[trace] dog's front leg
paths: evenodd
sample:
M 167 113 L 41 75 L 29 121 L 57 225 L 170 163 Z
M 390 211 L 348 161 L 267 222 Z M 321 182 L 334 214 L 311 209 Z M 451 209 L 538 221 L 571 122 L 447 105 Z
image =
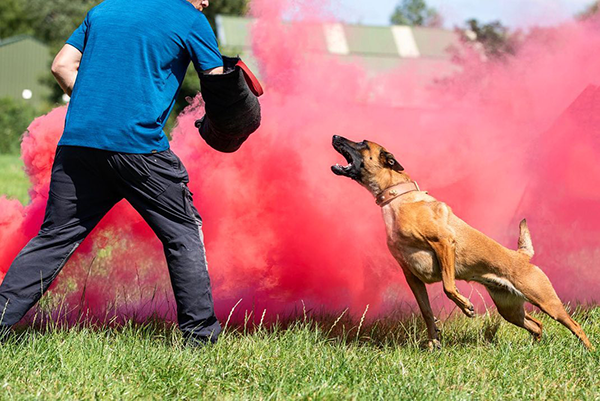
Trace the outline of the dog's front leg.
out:
M 475 314 L 474 308 L 471 302 L 465 297 L 461 295 L 456 287 L 455 278 L 455 244 L 453 239 L 446 238 L 442 238 L 435 241 L 430 241 L 429 243 L 436 255 L 438 260 L 441 272 L 444 291 L 447 296 L 463 311 L 463 313 L 469 317 L 473 317 Z
M 409 270 L 402 268 L 407 281 L 415 297 L 426 324 L 428 332 L 428 348 L 432 350 L 441 348 L 441 344 L 438 337 L 438 329 L 435 323 L 435 318 L 432 311 L 425 284 Z

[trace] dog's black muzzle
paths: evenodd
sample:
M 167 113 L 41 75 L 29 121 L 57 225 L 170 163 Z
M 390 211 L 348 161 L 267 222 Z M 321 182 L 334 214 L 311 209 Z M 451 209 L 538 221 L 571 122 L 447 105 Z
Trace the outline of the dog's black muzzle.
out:
M 331 167 L 333 173 L 337 175 L 344 176 L 357 180 L 360 178 L 360 174 L 363 162 L 362 161 L 362 155 L 358 149 L 360 144 L 356 143 L 338 135 L 334 135 L 332 139 L 332 144 L 335 150 L 339 152 L 345 158 L 348 163 L 347 167 L 337 164 Z

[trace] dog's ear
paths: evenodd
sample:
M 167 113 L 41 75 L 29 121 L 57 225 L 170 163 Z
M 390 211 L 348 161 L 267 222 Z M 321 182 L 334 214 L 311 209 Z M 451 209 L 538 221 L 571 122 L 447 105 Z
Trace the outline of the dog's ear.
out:
M 381 164 L 395 171 L 399 172 L 404 171 L 404 169 L 400 163 L 395 159 L 394 155 L 386 151 L 382 151 L 380 154 L 380 158 Z

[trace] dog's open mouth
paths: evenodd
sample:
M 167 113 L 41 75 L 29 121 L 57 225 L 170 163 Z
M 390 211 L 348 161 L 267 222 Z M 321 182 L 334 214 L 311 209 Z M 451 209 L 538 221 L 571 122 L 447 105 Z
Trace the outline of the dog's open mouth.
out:
M 361 162 L 360 154 L 353 148 L 354 143 L 340 136 L 334 136 L 333 139 L 332 144 L 335 150 L 343 156 L 348 164 L 344 166 L 339 164 L 337 164 L 331 167 L 333 173 L 337 175 L 344 176 L 355 179 L 358 179 L 360 174 Z
M 336 149 L 339 153 L 343 155 L 348 165 L 344 166 L 343 166 L 339 164 L 335 164 L 332 168 L 333 173 L 337 175 L 343 175 L 348 176 L 353 167 L 354 167 L 352 161 L 352 157 L 348 151 L 343 147 L 339 148 L 341 149 Z

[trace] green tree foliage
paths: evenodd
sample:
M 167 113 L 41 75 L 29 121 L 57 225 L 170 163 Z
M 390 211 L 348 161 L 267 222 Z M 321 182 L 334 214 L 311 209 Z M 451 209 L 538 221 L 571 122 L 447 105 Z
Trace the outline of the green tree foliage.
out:
M 440 86 L 447 88 L 447 91 L 457 94 L 465 94 L 469 87 L 480 85 L 485 88 L 488 76 L 485 68 L 481 68 L 483 63 L 507 62 L 517 51 L 525 37 L 519 31 L 511 32 L 498 21 L 484 24 L 474 19 L 466 21 L 462 27 L 455 28 L 455 32 L 461 39 L 459 46 L 453 46 L 448 49 L 452 57 L 452 62 L 462 67 L 454 75 L 440 79 L 435 82 Z M 545 42 L 553 42 L 553 30 L 534 28 L 529 35 L 534 35 Z M 463 84 L 469 81 L 469 85 Z
M 23 5 L 21 0 L 0 0 L 0 39 L 2 39 L 21 34 L 27 34 L 32 32 L 30 20 Z
M 249 0 L 215 0 L 210 2 L 210 6 L 203 11 L 204 15 L 205 15 L 211 24 L 214 30 L 216 28 L 215 19 L 216 15 L 230 15 L 241 16 L 245 15 L 248 10 L 248 6 Z
M 18 154 L 20 149 L 20 138 L 31 122 L 36 117 L 37 112 L 32 106 L 21 100 L 15 100 L 11 98 L 0 98 L 0 154 L 12 153 L 13 154 Z
M 439 13 L 433 8 L 428 6 L 425 0 L 402 0 L 396 7 L 390 19 L 391 23 L 397 25 L 421 26 L 432 27 L 440 27 L 443 21 Z
M 475 19 L 466 20 L 466 27 L 460 30 L 464 42 L 472 45 L 475 49 L 480 51 L 488 59 L 501 59 L 509 55 L 514 55 L 517 51 L 519 40 L 519 34 L 510 32 L 508 28 L 502 25 L 500 21 L 495 21 L 488 23 L 482 23 Z
M 61 46 L 64 42 L 71 34 L 82 22 L 85 16 L 90 9 L 101 2 L 100 0 L 21 0 L 32 22 L 32 28 L 35 37 L 54 48 Z
M 576 15 L 576 18 L 580 20 L 587 20 L 594 17 L 599 14 L 600 8 L 600 1 L 594 1 L 594 2 L 587 6 L 583 11 Z

